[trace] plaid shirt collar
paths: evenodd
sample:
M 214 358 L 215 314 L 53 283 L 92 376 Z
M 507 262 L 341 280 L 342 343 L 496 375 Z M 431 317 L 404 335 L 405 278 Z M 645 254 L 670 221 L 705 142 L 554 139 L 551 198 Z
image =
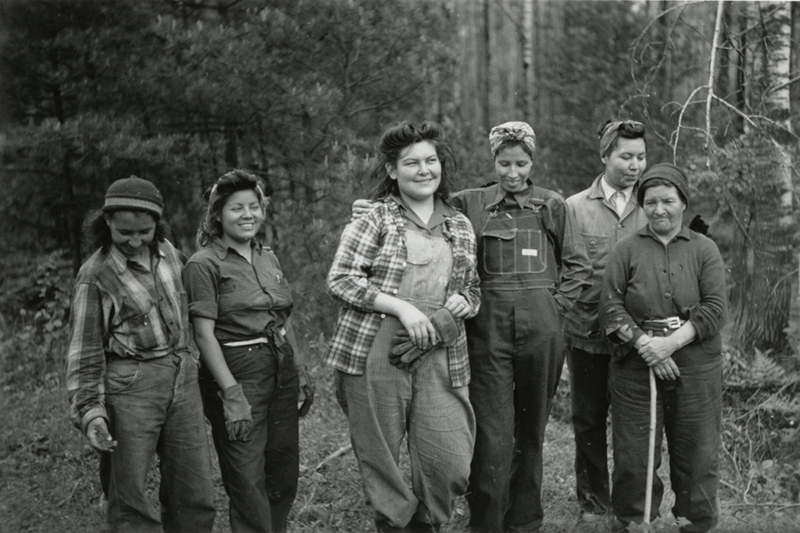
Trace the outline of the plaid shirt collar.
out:
M 109 248 L 109 254 L 118 273 L 124 273 L 129 268 L 128 264 L 129 260 L 117 247 L 112 244 Z M 152 262 L 152 254 L 155 253 L 162 260 L 165 256 L 164 252 L 159 248 L 157 240 L 150 245 L 151 257 Z

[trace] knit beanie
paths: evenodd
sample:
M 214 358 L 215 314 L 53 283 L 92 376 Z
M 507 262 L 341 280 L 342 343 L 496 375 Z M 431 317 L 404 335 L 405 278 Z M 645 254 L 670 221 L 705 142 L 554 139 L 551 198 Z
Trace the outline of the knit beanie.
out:
M 164 203 L 161 194 L 151 182 L 132 175 L 131 177 L 118 180 L 112 183 L 106 192 L 104 205 L 102 209 L 104 212 L 117 211 L 129 209 L 144 211 L 154 214 L 160 219 L 162 215 Z
M 637 199 L 640 206 L 643 206 L 645 192 L 647 188 L 645 185 L 648 181 L 656 178 L 660 178 L 669 182 L 675 186 L 687 207 L 689 204 L 688 185 L 686 177 L 682 169 L 675 165 L 667 163 L 660 163 L 649 168 L 644 174 L 641 179 L 637 193 Z

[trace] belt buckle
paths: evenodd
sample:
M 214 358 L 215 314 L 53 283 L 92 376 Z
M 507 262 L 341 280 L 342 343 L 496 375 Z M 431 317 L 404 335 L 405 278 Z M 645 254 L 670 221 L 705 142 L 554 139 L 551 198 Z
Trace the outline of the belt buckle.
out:
M 680 317 L 676 316 L 672 316 L 674 317 L 669 317 L 665 319 L 666 325 L 667 328 L 672 330 L 673 329 L 677 329 L 681 327 L 681 321 Z

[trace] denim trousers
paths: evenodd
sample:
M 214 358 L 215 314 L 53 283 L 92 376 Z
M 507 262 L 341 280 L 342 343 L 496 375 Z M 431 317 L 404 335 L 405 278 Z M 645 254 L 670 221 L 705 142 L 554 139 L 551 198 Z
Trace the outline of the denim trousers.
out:
M 222 347 L 226 363 L 237 382 L 242 385 L 244 394 L 250 405 L 253 420 L 252 429 L 246 441 L 233 441 L 228 439 L 222 402 L 218 395 L 219 387 L 207 371 L 203 371 L 202 388 L 206 414 L 212 426 L 212 433 L 219 460 L 224 485 L 230 500 L 230 522 L 232 533 L 282 533 L 286 531 L 288 515 L 297 492 L 299 465 L 298 407 L 299 381 L 294 361 L 289 357 L 281 357 L 278 349 L 268 343 L 236 347 Z
M 561 374 L 564 358 L 561 316 L 553 295 L 545 288 L 511 291 L 484 291 L 480 313 L 466 323 L 472 379 L 470 386 L 470 398 L 477 418 L 477 435 L 467 500 L 470 507 L 470 529 L 476 533 L 501 533 L 505 531 L 535 531 L 541 526 L 544 513 L 541 500 L 543 469 L 543 449 L 545 430 L 552 402 Z
M 189 354 L 173 354 L 159 358 L 143 361 L 113 356 L 108 358 L 105 382 L 109 431 L 119 444 L 113 452 L 101 454 L 101 481 L 108 499 L 108 520 L 111 532 L 210 532 L 213 527 L 215 512 L 210 451 L 198 382 L 197 364 Z M 160 518 L 146 492 L 146 479 L 156 453 L 160 459 Z
M 425 355 L 412 372 L 391 365 L 388 355 L 392 337 L 400 324 L 396 318 L 387 316 L 383 321 L 368 357 L 365 373 L 359 376 L 337 372 L 339 386 L 345 401 L 353 447 L 358 463 L 367 498 L 373 509 L 376 523 L 389 525 L 385 530 L 402 530 L 413 520 L 436 528 L 449 521 L 457 498 L 466 491 L 474 441 L 474 418 L 466 386 L 457 388 L 451 387 L 445 347 Z M 411 489 L 407 486 L 399 466 L 401 444 L 406 435 L 411 468 Z
M 610 409 L 608 382 L 610 355 L 591 353 L 571 346 L 567 351 L 567 360 L 570 376 L 571 405 L 575 444 L 575 470 L 577 499 L 582 512 L 605 513 L 610 507 L 610 493 L 607 438 L 607 422 Z
M 687 533 L 704 532 L 714 527 L 718 518 L 716 497 L 718 481 L 719 449 L 721 424 L 722 360 L 720 355 L 693 353 L 685 348 L 672 355 L 680 371 L 679 379 L 672 381 L 657 380 L 657 409 L 655 470 L 659 469 L 662 436 L 666 435 L 668 447 L 671 485 L 676 498 L 672 511 L 674 516 L 687 518 L 692 523 L 680 530 Z M 610 372 L 614 466 L 612 477 L 612 504 L 615 515 L 624 523 L 643 521 L 648 458 L 650 390 L 647 365 L 634 350 L 625 357 L 611 365 Z M 654 475 L 651 519 L 657 516 L 664 489 L 662 481 Z

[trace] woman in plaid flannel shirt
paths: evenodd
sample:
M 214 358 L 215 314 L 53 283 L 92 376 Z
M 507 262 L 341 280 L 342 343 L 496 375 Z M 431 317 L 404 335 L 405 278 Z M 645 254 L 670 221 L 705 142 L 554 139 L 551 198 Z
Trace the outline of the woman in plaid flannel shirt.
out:
M 437 531 L 451 516 L 455 501 L 467 488 L 475 431 L 474 414 L 468 398 L 469 369 L 463 320 L 477 314 L 480 298 L 475 256 L 476 242 L 470 221 L 444 201 L 456 168 L 452 152 L 439 125 L 428 121 L 417 126 L 404 122 L 388 129 L 380 141 L 380 160 L 372 175 L 379 180 L 374 209 L 345 228 L 328 279 L 329 292 L 343 303 L 336 332 L 326 362 L 337 370 L 338 397 L 349 421 L 352 441 L 368 500 L 373 507 L 378 531 Z M 408 440 L 413 487 L 407 487 L 398 465 L 401 442 L 405 436 Z

